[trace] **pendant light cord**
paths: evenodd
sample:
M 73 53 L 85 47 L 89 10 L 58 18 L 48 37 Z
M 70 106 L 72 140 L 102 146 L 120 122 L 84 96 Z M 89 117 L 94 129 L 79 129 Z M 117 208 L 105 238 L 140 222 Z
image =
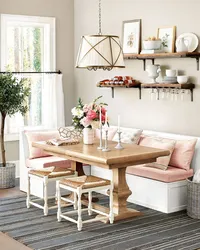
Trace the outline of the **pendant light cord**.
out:
M 99 0 L 99 35 L 103 34 L 102 33 L 101 28 L 101 0 Z

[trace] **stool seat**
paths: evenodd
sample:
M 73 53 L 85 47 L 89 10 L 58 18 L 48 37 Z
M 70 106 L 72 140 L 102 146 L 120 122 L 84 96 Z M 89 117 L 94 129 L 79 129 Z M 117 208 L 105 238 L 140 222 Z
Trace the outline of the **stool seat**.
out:
M 29 174 L 34 175 L 39 177 L 43 177 L 47 176 L 49 178 L 65 177 L 68 176 L 73 175 L 76 173 L 72 170 L 68 169 L 66 170 L 60 167 L 50 167 L 52 168 L 48 168 L 39 170 L 40 169 L 35 170 L 31 170 L 30 169 Z
M 77 176 L 79 177 L 68 178 L 60 180 L 60 184 L 65 185 L 72 188 L 76 188 L 81 187 L 83 189 L 93 188 L 98 187 L 110 185 L 111 183 L 110 181 L 105 179 L 94 176 Z
M 71 177 L 62 179 L 58 181 L 56 185 L 57 189 L 57 197 L 58 205 L 57 218 L 59 223 L 62 218 L 77 224 L 78 231 L 82 231 L 82 224 L 85 223 L 97 221 L 104 219 L 109 220 L 112 224 L 114 220 L 113 207 L 113 185 L 112 181 L 104 179 L 99 177 L 93 176 L 89 176 L 83 175 L 85 176 Z M 110 198 L 109 200 L 110 206 L 109 213 L 104 211 L 105 210 L 101 211 L 97 209 L 93 208 L 92 199 L 92 192 L 98 192 L 103 190 L 108 192 Z M 74 205 L 74 211 L 67 211 L 65 212 L 61 211 L 61 202 L 62 200 L 70 202 Z M 66 197 L 61 197 L 61 190 L 59 189 L 63 189 L 74 192 L 74 201 L 64 198 Z M 82 221 L 82 211 L 88 211 L 88 215 L 92 215 L 92 211 L 100 215 L 94 218 Z M 83 209 L 82 210 L 81 203 L 81 198 L 83 193 L 88 193 L 88 207 Z M 77 220 L 72 217 L 67 216 L 76 212 L 78 216 Z
M 27 202 L 27 208 L 30 208 L 30 205 L 36 206 L 44 211 L 44 215 L 47 216 L 49 211 L 47 210 L 52 209 L 57 207 L 57 205 L 49 207 L 48 206 L 48 199 L 51 197 L 48 197 L 48 183 L 51 182 L 55 182 L 63 178 L 70 178 L 75 177 L 77 176 L 77 172 L 70 169 L 66 169 L 62 167 L 59 167 L 53 166 L 48 168 L 40 169 L 32 169 L 28 171 L 28 182 L 27 195 L 27 199 L 26 204 Z M 31 197 L 31 180 L 33 179 L 37 179 L 43 183 L 44 192 L 43 197 L 42 199 L 37 199 L 39 198 L 32 200 Z M 37 202 L 41 200 L 45 201 L 44 202 L 44 206 L 40 204 Z M 57 194 L 53 197 L 57 198 Z

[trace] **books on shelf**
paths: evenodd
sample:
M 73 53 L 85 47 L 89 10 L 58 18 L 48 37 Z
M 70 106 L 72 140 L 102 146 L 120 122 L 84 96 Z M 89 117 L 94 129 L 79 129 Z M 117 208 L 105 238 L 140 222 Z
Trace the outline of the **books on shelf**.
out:
M 164 51 L 162 50 L 157 50 L 159 49 L 153 50 L 155 49 L 150 50 L 146 50 L 144 49 L 139 53 L 142 54 L 149 54 L 160 53 L 164 53 Z

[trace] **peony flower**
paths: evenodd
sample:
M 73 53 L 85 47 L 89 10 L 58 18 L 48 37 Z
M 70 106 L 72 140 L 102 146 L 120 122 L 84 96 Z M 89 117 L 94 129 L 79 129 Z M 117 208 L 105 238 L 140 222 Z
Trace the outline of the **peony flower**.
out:
M 90 110 L 92 109 L 90 105 L 86 104 L 85 104 L 83 108 L 83 112 L 86 113 Z
M 84 117 L 84 118 L 80 120 L 80 122 L 85 128 L 91 125 L 91 120 L 86 117 Z
M 93 110 L 89 110 L 86 116 L 88 119 L 93 120 L 97 118 L 97 113 Z
M 84 114 L 83 110 L 79 109 L 81 108 L 74 107 L 71 111 L 73 116 L 78 116 L 76 117 L 81 118 Z
M 106 111 L 106 110 L 103 106 L 101 109 L 102 114 L 105 115 Z

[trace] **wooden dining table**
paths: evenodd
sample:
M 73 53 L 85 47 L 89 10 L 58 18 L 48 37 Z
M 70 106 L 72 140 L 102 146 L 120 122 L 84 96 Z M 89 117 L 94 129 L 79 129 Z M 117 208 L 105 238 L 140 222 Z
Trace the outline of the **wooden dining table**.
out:
M 166 156 L 170 154 L 169 150 L 165 150 L 156 148 L 147 147 L 131 144 L 123 144 L 124 148 L 120 150 L 115 148 L 117 142 L 109 141 L 108 144 L 110 151 L 106 152 L 97 149 L 99 143 L 97 140 L 94 144 L 90 145 L 86 145 L 81 143 L 75 145 L 59 146 L 49 145 L 45 142 L 33 142 L 32 146 L 42 149 L 49 154 L 70 160 L 72 169 L 77 171 L 79 176 L 84 175 L 83 164 L 88 164 L 92 166 L 97 166 L 104 169 L 110 169 L 112 172 L 112 180 L 114 185 L 113 196 L 113 210 L 115 215 L 114 220 L 116 221 L 125 219 L 141 215 L 141 212 L 131 208 L 127 208 L 127 199 L 132 193 L 129 188 L 126 181 L 126 169 L 128 166 L 132 166 L 140 164 L 150 163 L 155 162 L 157 158 L 162 156 Z M 106 212 L 109 209 L 94 202 L 93 207 L 101 210 Z M 87 201 L 84 199 L 83 204 L 87 205 Z

